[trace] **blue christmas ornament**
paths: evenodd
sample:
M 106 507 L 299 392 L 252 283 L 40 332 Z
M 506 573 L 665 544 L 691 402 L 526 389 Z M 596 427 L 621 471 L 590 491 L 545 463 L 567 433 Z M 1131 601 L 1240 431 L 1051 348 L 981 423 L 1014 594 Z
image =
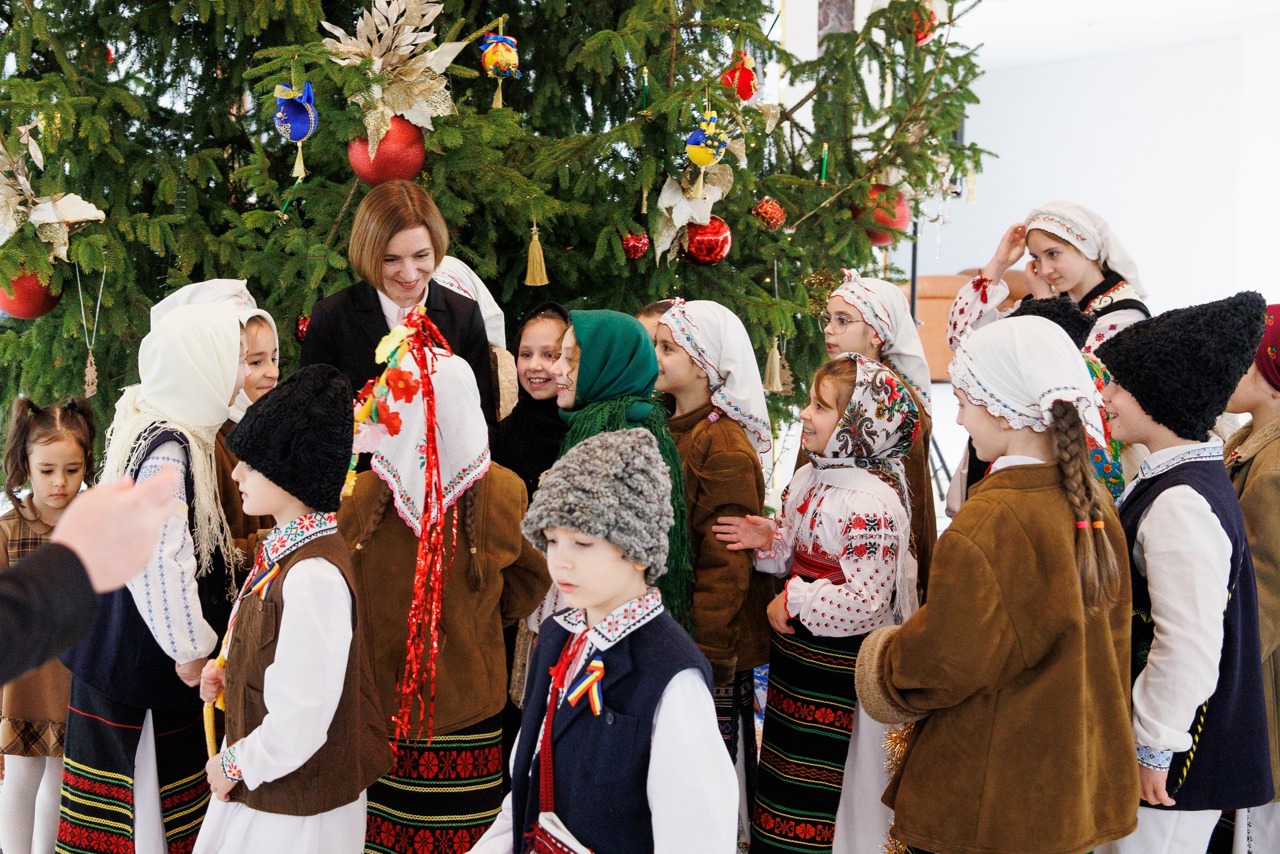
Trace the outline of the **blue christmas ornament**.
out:
M 273 119 L 277 130 L 285 139 L 298 145 L 298 153 L 292 174 L 300 179 L 306 175 L 303 163 L 302 144 L 314 134 L 318 125 L 318 115 L 315 107 L 313 90 L 310 82 L 304 82 L 301 91 L 294 91 L 290 84 L 278 84 L 274 90 L 278 105 Z

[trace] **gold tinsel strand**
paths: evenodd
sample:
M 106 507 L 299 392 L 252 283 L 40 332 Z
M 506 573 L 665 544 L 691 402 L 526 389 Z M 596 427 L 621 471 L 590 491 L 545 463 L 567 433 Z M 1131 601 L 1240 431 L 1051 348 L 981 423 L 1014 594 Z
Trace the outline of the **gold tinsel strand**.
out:
M 799 284 L 805 289 L 808 300 L 808 311 L 813 317 L 818 317 L 825 313 L 828 299 L 830 295 L 843 281 L 843 277 L 835 271 L 824 269 L 819 269 L 800 277 Z
M 899 726 L 890 728 L 886 731 L 883 742 L 886 754 L 885 766 L 889 776 L 893 777 L 899 769 L 905 756 L 906 750 L 914 730 L 914 723 L 906 723 Z M 893 837 L 891 833 L 886 836 L 886 840 L 882 847 L 883 854 L 909 854 L 909 848 Z

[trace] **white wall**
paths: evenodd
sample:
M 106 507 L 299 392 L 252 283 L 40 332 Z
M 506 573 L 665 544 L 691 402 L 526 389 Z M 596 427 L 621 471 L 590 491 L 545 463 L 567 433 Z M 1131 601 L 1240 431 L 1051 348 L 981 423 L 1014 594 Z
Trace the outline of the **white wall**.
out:
M 1105 217 L 1137 262 L 1154 311 L 1212 300 L 1246 288 L 1261 290 L 1272 302 L 1280 302 L 1280 256 L 1271 250 L 1280 234 L 1280 53 L 1273 40 L 1280 14 L 1243 23 L 1240 34 L 1205 42 L 989 71 L 974 87 L 982 102 L 971 109 L 965 137 L 1000 155 L 987 161 L 977 183 L 977 203 L 953 202 L 937 256 L 935 225 L 922 222 L 919 269 L 922 274 L 950 273 L 986 263 L 1003 230 L 1040 203 L 1061 198 L 1079 201 Z M 909 258 L 905 246 L 894 257 L 907 270 Z

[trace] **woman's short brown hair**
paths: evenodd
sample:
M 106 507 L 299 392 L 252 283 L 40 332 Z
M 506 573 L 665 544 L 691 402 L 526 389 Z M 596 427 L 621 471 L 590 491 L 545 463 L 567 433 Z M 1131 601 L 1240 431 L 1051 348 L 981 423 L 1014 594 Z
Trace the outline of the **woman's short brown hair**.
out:
M 429 194 L 420 186 L 410 181 L 394 180 L 377 185 L 362 201 L 355 215 L 348 251 L 349 260 L 357 275 L 376 288 L 381 288 L 382 260 L 388 243 L 398 232 L 424 226 L 430 236 L 436 264 L 447 254 L 449 241 L 448 228 L 438 208 Z

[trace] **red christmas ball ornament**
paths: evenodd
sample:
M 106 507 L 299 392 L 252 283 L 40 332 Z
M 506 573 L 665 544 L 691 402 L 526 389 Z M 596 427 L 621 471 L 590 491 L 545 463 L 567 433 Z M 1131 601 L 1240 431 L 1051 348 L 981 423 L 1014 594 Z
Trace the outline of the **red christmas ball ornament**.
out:
M 766 196 L 759 200 L 752 209 L 751 213 L 762 222 L 767 230 L 773 231 L 782 226 L 786 220 L 786 214 L 780 203 L 771 197 Z
M 690 260 L 702 265 L 713 265 L 725 259 L 730 251 L 732 243 L 732 233 L 727 223 L 720 217 L 712 215 L 706 226 L 691 222 L 687 225 L 688 246 L 686 253 Z
M 311 318 L 309 314 L 298 316 L 295 327 L 295 336 L 299 343 L 305 342 Z
M 637 260 L 645 254 L 650 247 L 650 239 L 646 232 L 641 232 L 640 234 L 628 233 L 622 237 L 622 246 L 625 257 L 630 260 Z
M 353 139 L 348 146 L 348 157 L 350 165 L 360 180 L 372 186 L 391 180 L 412 180 L 418 176 L 425 160 L 425 147 L 423 134 L 419 128 L 408 121 L 397 116 L 391 119 L 390 127 L 377 147 L 375 158 L 371 161 L 368 152 L 368 139 L 364 137 Z
M 13 292 L 11 297 L 0 287 L 0 311 L 14 319 L 30 320 L 39 318 L 50 312 L 60 302 L 61 294 L 54 296 L 48 286 L 41 284 L 36 274 L 26 273 L 10 281 Z
M 923 17 L 918 10 L 913 12 L 914 30 L 915 41 L 918 46 L 923 46 L 932 40 L 937 34 L 937 27 L 938 17 L 936 11 L 930 9 L 928 20 Z
M 867 199 L 874 205 L 874 221 L 879 225 L 901 231 L 907 230 L 911 220 L 911 212 L 910 205 L 905 194 L 886 185 L 877 183 L 872 185 Z M 872 246 L 881 247 L 890 245 L 894 240 L 894 236 L 889 232 L 876 229 L 867 229 L 867 237 Z M 851 210 L 855 218 L 862 214 L 862 209 L 856 205 L 851 205 Z

